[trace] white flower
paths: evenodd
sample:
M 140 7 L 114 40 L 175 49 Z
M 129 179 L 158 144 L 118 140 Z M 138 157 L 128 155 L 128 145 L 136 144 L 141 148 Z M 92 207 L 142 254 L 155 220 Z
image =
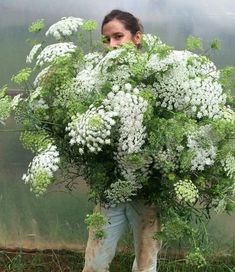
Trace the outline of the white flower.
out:
M 224 170 L 225 171 L 227 176 L 232 179 L 235 179 L 235 156 L 233 156 L 230 152 L 225 158 L 221 160 L 221 165 L 223 166 Z
M 235 121 L 235 113 L 229 106 L 225 106 L 222 110 L 221 112 L 221 116 L 218 117 L 221 118 L 225 120 L 227 122 L 229 122 L 234 123 Z
M 58 165 L 60 161 L 58 152 L 56 146 L 49 144 L 47 148 L 39 153 L 37 156 L 35 156 L 29 166 L 27 173 L 22 176 L 22 178 L 26 183 L 30 183 L 31 189 L 33 191 L 37 194 L 35 195 L 40 195 L 44 193 L 45 192 L 53 177 L 53 173 L 58 170 Z
M 192 133 L 188 135 L 187 146 L 193 153 L 194 155 L 191 162 L 191 169 L 192 171 L 196 170 L 200 170 L 200 171 L 204 170 L 204 167 L 207 166 L 213 165 L 214 162 L 217 154 L 217 148 L 216 143 L 213 142 L 214 139 L 210 137 L 212 129 L 210 125 L 204 125 L 206 126 L 202 126 L 199 130 Z M 205 147 L 205 142 L 207 142 L 207 144 Z
M 176 196 L 179 201 L 190 202 L 188 203 L 194 204 L 197 199 L 198 199 L 199 195 L 199 193 L 197 187 L 193 184 L 191 180 L 185 179 L 186 180 L 181 180 L 174 184 L 174 191 L 175 189 Z
M 223 93 L 221 84 L 219 82 L 219 75 L 214 64 L 204 57 L 196 55 L 190 52 L 184 51 L 173 51 L 170 55 L 160 60 L 157 55 L 152 55 L 146 66 L 146 71 L 145 69 L 146 77 L 156 72 L 156 81 L 153 85 L 161 101 L 161 107 L 176 111 L 185 111 L 190 116 L 200 119 L 204 117 L 215 118 L 221 113 L 221 105 L 225 105 L 226 97 Z M 162 72 L 167 71 L 167 74 Z
M 50 65 L 46 67 L 39 72 L 35 79 L 33 83 L 34 87 L 38 87 L 39 86 L 41 82 L 45 77 L 49 71 L 51 67 L 51 65 Z
M 157 36 L 150 34 L 143 34 L 142 37 L 142 39 L 145 44 L 148 48 L 148 50 L 151 50 L 156 46 L 163 43 L 161 41 Z
M 75 90 L 76 94 L 81 95 L 81 97 L 86 97 L 93 94 L 93 92 L 97 92 L 99 85 L 101 85 L 102 81 L 99 82 L 99 70 L 95 68 L 94 69 L 90 68 L 88 69 L 84 69 L 78 73 L 75 79 L 74 78 L 73 89 Z
M 73 33 L 77 32 L 79 28 L 83 23 L 83 19 L 75 17 L 69 16 L 71 17 L 65 17 L 61 18 L 61 20 L 51 26 L 46 33 L 46 36 L 50 35 L 54 37 L 57 40 L 59 40 L 65 37 L 71 36 Z
M 70 140 L 70 144 L 77 144 L 82 152 L 84 147 L 86 146 L 90 152 L 96 153 L 96 152 L 100 151 L 102 146 L 106 144 L 106 145 L 111 143 L 109 135 L 111 135 L 110 131 L 115 124 L 114 118 L 118 115 L 113 111 L 106 111 L 104 106 L 97 107 L 99 108 L 92 107 L 87 111 L 83 114 L 78 114 L 72 117 L 72 121 L 67 125 L 66 131 L 69 131 L 69 135 L 72 139 Z
M 118 85 L 113 85 L 112 90 L 114 92 L 118 92 L 120 88 Z M 109 94 L 110 96 L 110 93 Z
M 111 184 L 110 189 L 108 189 L 104 192 L 106 196 L 107 201 L 109 206 L 113 206 L 120 203 L 127 202 L 133 200 L 130 198 L 136 195 L 138 190 L 141 188 L 141 184 L 138 183 L 132 180 L 119 180 L 116 182 Z
M 34 45 L 26 59 L 26 63 L 31 63 L 33 60 L 39 49 L 40 47 L 41 49 L 42 44 L 38 44 Z
M 23 99 L 21 96 L 23 95 L 21 94 L 19 94 L 15 96 L 14 97 L 11 102 L 11 106 L 13 110 L 15 110 L 20 101 L 24 100 Z
M 58 43 L 49 45 L 43 49 L 41 53 L 37 56 L 37 59 L 36 64 L 40 66 L 44 65 L 46 63 L 50 63 L 56 59 L 56 58 L 61 57 L 68 56 L 75 51 L 76 47 L 72 42 L 65 42 L 63 43 Z
M 125 88 L 127 91 L 131 91 L 132 89 L 132 87 L 130 83 L 126 83 L 128 84 L 125 84 Z

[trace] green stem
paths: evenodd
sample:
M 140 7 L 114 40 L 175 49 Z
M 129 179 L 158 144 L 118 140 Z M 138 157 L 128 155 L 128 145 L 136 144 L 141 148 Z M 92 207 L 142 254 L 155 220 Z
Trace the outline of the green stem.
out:
M 93 44 L 92 39 L 92 31 L 89 31 L 89 38 L 90 48 L 90 52 L 92 52 L 92 48 Z

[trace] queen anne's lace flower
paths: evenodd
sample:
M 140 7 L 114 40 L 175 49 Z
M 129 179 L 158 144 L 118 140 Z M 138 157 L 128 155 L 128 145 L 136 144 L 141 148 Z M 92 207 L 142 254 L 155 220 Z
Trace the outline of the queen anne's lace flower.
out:
M 36 195 L 40 195 L 44 193 L 51 182 L 53 178 L 55 172 L 58 170 L 59 166 L 58 166 L 60 161 L 59 154 L 55 145 L 51 144 L 50 143 L 46 149 L 46 150 L 39 152 L 39 154 L 33 158 L 32 162 L 29 165 L 28 171 L 26 175 L 25 173 L 22 178 L 25 182 L 26 183 L 30 183 L 31 189 L 31 191 L 34 191 Z
M 84 97 L 83 98 L 93 94 L 93 92 L 97 93 L 98 90 L 99 92 L 99 86 L 103 82 L 100 77 L 99 70 L 95 68 L 94 69 L 91 67 L 87 67 L 87 69 L 85 69 L 79 72 L 74 80 L 73 87 L 76 93 L 82 97 Z
M 210 125 L 206 125 L 201 127 L 198 131 L 191 133 L 188 137 L 187 143 L 187 147 L 192 151 L 194 155 L 191 161 L 191 169 L 192 171 L 196 170 L 200 170 L 200 171 L 204 170 L 205 166 L 209 166 L 213 164 L 215 160 L 217 153 L 217 148 L 214 144 L 212 139 L 210 138 L 211 130 L 212 129 Z
M 186 180 L 181 180 L 174 184 L 174 188 L 176 195 L 177 199 L 180 201 L 188 202 L 192 204 L 195 203 L 195 202 L 199 196 L 197 187 L 193 184 L 191 180 L 190 180 L 184 179 Z
M 17 105 L 18 107 L 19 102 L 23 100 L 22 96 L 21 98 L 22 94 L 19 94 L 15 96 L 14 97 L 11 102 L 11 106 L 13 110 L 16 109 Z
M 115 82 L 115 84 L 122 85 L 126 83 L 126 81 L 128 81 L 131 76 L 134 76 L 134 70 L 133 72 L 134 67 L 140 65 L 142 69 L 143 67 L 142 62 L 144 59 L 144 55 L 140 54 L 137 54 L 136 49 L 132 49 L 131 47 L 129 51 L 128 51 L 124 48 L 121 48 L 108 52 L 106 56 L 101 60 L 97 67 L 104 78 L 109 82 Z
M 117 113 L 120 120 L 120 127 L 119 129 L 120 133 L 120 137 L 118 141 L 118 155 L 126 154 L 135 153 L 140 151 L 143 144 L 144 144 L 146 135 L 145 131 L 145 127 L 143 123 L 144 114 L 147 109 L 147 102 L 143 98 L 131 93 L 125 92 L 121 90 L 115 94 L 111 92 L 107 95 L 107 100 L 104 101 L 105 105 L 110 105 L 113 110 Z M 131 91 L 132 89 L 131 85 L 125 85 L 124 88 L 127 88 L 127 91 Z
M 223 165 L 224 170 L 229 178 L 234 179 L 235 179 L 235 156 L 234 156 L 230 153 L 221 161 L 222 167 Z
M 34 92 L 32 92 L 28 99 L 28 103 L 30 108 L 34 110 L 41 109 L 48 109 L 49 107 L 47 103 L 45 101 L 41 96 L 41 87 L 37 87 L 39 88 L 36 88 Z
M 117 145 L 117 150 L 114 154 L 117 161 L 122 176 L 131 187 L 132 188 L 129 192 L 129 196 L 125 195 L 127 196 L 123 199 L 129 199 L 132 195 L 137 193 L 137 192 L 142 186 L 138 181 L 140 176 L 145 178 L 149 173 L 149 166 L 152 162 L 151 158 L 147 156 L 143 157 L 143 161 L 140 165 L 133 163 L 132 165 L 128 159 L 129 154 L 138 154 L 141 150 L 142 147 L 145 142 L 146 133 L 145 131 L 145 127 L 143 124 L 144 114 L 147 109 L 147 102 L 141 97 L 133 93 L 134 92 L 133 88 L 131 84 L 127 83 L 120 89 L 117 85 L 113 86 L 113 92 L 111 92 L 107 95 L 107 99 L 104 100 L 104 104 L 112 108 L 116 112 L 119 119 L 119 127 L 118 132 L 120 133 Z M 109 201 L 113 195 L 113 189 L 107 191 Z M 138 93 L 136 89 L 134 93 Z M 113 188 L 117 188 L 115 184 Z
M 36 64 L 40 66 L 44 65 L 46 63 L 50 63 L 56 59 L 56 58 L 61 57 L 68 56 L 75 51 L 76 47 L 72 42 L 65 42 L 63 43 L 58 43 L 49 45 L 43 49 L 41 53 L 37 56 L 37 59 Z
M 33 84 L 35 88 L 36 87 L 37 88 L 40 84 L 41 82 L 47 74 L 49 71 L 51 67 L 51 65 L 50 65 L 46 67 L 39 72 L 34 80 Z
M 108 204 L 105 204 L 109 206 L 114 206 L 117 204 L 130 201 L 132 200 L 131 198 L 137 194 L 137 190 L 141 188 L 143 186 L 142 185 L 137 183 L 136 180 L 119 180 L 116 182 L 111 184 L 110 189 L 107 190 L 103 193 L 105 193 Z
M 149 50 L 151 50 L 156 46 L 163 43 L 161 41 L 157 36 L 149 34 L 143 34 L 142 36 L 142 40 L 144 44 L 147 48 Z
M 26 59 L 26 63 L 31 63 L 33 60 L 39 49 L 41 48 L 42 44 L 37 44 L 35 45 L 34 45 Z
M 157 152 L 157 153 L 154 157 L 154 168 L 159 170 L 164 173 L 168 173 L 170 171 L 174 171 L 178 168 L 177 161 L 178 163 L 178 159 L 174 151 L 169 149 L 165 150 L 161 149 L 161 150 Z
M 186 264 L 191 266 L 192 267 L 197 267 L 197 269 L 201 269 L 201 268 L 206 266 L 207 263 L 206 260 L 201 251 L 200 248 L 196 247 L 198 248 L 193 249 L 195 250 L 191 252 L 186 256 L 186 260 L 185 262 Z
M 222 109 L 220 118 L 224 119 L 227 122 L 235 123 L 235 112 L 228 106 L 227 106 Z
M 161 102 L 156 105 L 160 106 L 169 110 L 184 111 L 190 116 L 200 119 L 204 117 L 217 118 L 220 113 L 221 105 L 225 104 L 226 97 L 222 92 L 222 88 L 219 82 L 219 75 L 214 64 L 204 57 L 198 56 L 186 51 L 173 51 L 170 55 L 162 60 L 159 60 L 154 54 L 147 65 L 148 72 L 157 72 L 162 70 L 167 72 L 156 74 L 157 81 L 153 85 L 155 88 Z
M 102 60 L 103 56 L 101 53 L 97 52 L 92 52 L 94 53 L 89 53 L 84 56 L 84 60 L 85 64 L 84 63 L 85 69 L 89 68 L 93 68 L 97 65 L 98 65 L 101 60 Z
M 101 151 L 102 146 L 106 144 L 110 145 L 111 141 L 110 137 L 112 126 L 116 124 L 115 118 L 117 115 L 117 113 L 113 111 L 108 111 L 102 106 L 96 108 L 92 106 L 87 112 L 83 114 L 78 114 L 72 118 L 72 122 L 68 124 L 66 130 L 69 131 L 69 136 L 71 137 L 70 144 L 74 144 L 76 143 L 79 147 L 79 151 L 82 155 L 84 152 L 84 147 L 87 147 L 90 152 L 96 152 Z
M 61 18 L 61 20 L 51 26 L 46 33 L 46 36 L 50 35 L 54 37 L 56 40 L 60 40 L 63 38 L 68 37 L 77 32 L 80 26 L 83 25 L 84 20 L 83 19 L 70 16 L 71 17 L 65 17 Z

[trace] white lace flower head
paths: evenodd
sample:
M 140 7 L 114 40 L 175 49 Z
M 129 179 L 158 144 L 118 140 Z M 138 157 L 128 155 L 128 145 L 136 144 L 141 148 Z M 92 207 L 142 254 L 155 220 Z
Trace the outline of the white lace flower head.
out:
M 51 26 L 50 27 L 46 33 L 46 36 L 52 35 L 56 40 L 61 40 L 62 38 L 71 36 L 73 34 L 78 31 L 79 27 L 83 24 L 84 20 L 80 18 L 69 16 L 71 17 L 65 17 L 61 18 L 61 20 Z

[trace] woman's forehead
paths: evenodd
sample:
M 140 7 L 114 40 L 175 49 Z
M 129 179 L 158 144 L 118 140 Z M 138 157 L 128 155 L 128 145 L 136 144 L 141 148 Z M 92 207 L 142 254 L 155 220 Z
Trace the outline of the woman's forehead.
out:
M 128 32 L 128 30 L 127 30 L 122 22 L 116 19 L 113 20 L 107 23 L 103 26 L 102 33 L 104 35 L 111 35 L 115 33 L 121 32 L 125 33 L 123 32 Z

